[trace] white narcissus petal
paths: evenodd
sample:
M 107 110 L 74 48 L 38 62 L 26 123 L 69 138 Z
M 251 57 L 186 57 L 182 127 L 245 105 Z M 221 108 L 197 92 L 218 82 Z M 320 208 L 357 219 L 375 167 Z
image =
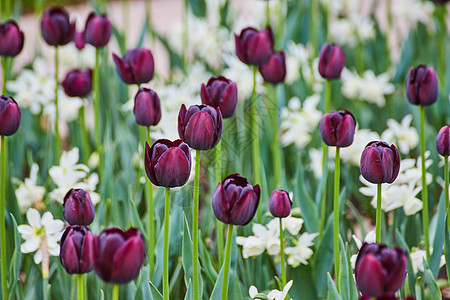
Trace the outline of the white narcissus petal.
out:
M 251 287 L 250 285 L 249 292 L 249 296 L 253 299 L 258 293 L 258 291 L 256 287 L 252 285 Z
M 32 208 L 28 210 L 26 214 L 27 215 L 27 219 L 30 225 L 35 228 L 40 228 L 41 226 L 41 218 L 39 212 L 35 209 Z
M 25 237 L 28 236 L 33 236 L 35 233 L 35 229 L 32 227 L 28 225 L 20 225 L 17 227 L 19 232 L 22 236 L 24 236 L 24 239 L 26 239 Z
M 28 239 L 22 244 L 21 245 L 21 252 L 24 253 L 30 253 L 35 251 L 40 247 L 41 239 L 37 237 L 32 237 Z
M 283 289 L 282 294 L 280 299 L 285 299 L 285 298 L 287 295 L 289 291 L 293 284 L 293 280 L 291 280 L 288 282 L 287 283 Z
M 300 218 L 297 218 L 289 216 L 290 217 L 284 218 L 283 219 L 283 228 L 287 229 L 290 234 L 293 235 L 297 235 L 301 229 L 303 224 L 304 220 Z
M 268 235 L 268 231 L 266 227 L 265 226 L 260 224 L 254 223 L 252 226 L 252 230 L 254 234 L 258 237 L 264 237 Z
M 38 249 L 35 254 L 34 256 L 34 260 L 35 264 L 40 264 L 42 261 L 42 253 L 41 249 Z

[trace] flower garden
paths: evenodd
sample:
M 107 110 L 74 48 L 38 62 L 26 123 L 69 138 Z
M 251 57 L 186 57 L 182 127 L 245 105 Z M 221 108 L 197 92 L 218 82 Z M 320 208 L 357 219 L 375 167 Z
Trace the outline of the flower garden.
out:
M 328 299 L 332 300 L 383 299 L 450 299 L 450 226 L 449 211 L 450 99 L 450 4 L 445 0 L 247 0 L 182 0 L 88 1 L 75 6 L 69 1 L 1 1 L 0 6 L 0 46 L 2 89 L 0 100 L 0 247 L 1 299 L 194 299 L 271 299 Z M 164 26 L 157 26 L 166 4 Z

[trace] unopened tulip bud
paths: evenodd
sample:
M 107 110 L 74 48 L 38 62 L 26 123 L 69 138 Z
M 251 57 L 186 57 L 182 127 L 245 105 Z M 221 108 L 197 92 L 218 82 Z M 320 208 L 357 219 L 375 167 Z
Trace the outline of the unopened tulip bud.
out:
M 88 192 L 81 189 L 70 189 L 68 193 L 65 195 L 63 205 L 63 214 L 65 219 L 69 224 L 74 225 L 87 225 L 91 224 L 94 219 L 95 215 L 95 208 L 92 202 Z
M 64 45 L 72 41 L 75 33 L 75 21 L 71 22 L 70 21 L 68 12 L 62 7 L 54 7 L 45 11 L 41 20 L 41 29 L 44 40 L 50 45 L 55 46 L 59 46 Z
M 231 117 L 234 113 L 237 105 L 238 99 L 236 83 L 222 76 L 218 77 L 212 77 L 208 80 L 207 85 L 201 84 L 201 97 L 203 105 L 209 105 L 213 107 L 220 107 L 223 118 L 227 118 Z
M 449 156 L 450 154 L 450 125 L 446 125 L 441 128 L 437 136 L 436 141 L 436 146 L 438 153 L 442 155 L 443 156 Z
M 360 166 L 361 175 L 368 181 L 375 184 L 390 183 L 394 182 L 398 175 L 400 167 L 400 157 L 397 149 L 393 143 L 390 147 L 386 142 L 378 141 L 371 141 L 365 148 L 362 154 Z
M 345 147 L 350 146 L 353 142 L 356 124 L 355 118 L 350 112 L 346 110 L 340 111 L 332 111 L 324 115 L 320 123 L 320 131 L 322 139 L 328 146 Z
M 92 258 L 94 236 L 91 231 L 84 226 L 69 226 L 65 231 L 61 239 L 60 254 L 60 262 L 68 274 L 83 274 L 89 272 L 93 269 L 93 256 Z
M 427 106 L 435 103 L 438 97 L 438 83 L 436 73 L 432 67 L 428 67 L 424 65 L 420 65 L 415 68 L 411 68 L 407 79 L 406 86 L 406 91 L 407 97 L 410 103 L 417 105 Z
M 273 52 L 273 48 L 274 44 L 272 31 L 270 27 L 268 27 L 260 31 L 256 29 L 251 27 L 247 27 L 241 31 L 240 35 L 235 35 L 235 39 L 236 53 L 239 59 L 244 63 L 250 65 L 254 65 L 259 66 L 265 64 L 269 59 Z
M 110 39 L 112 32 L 112 27 L 111 23 L 109 19 L 105 14 L 97 15 L 93 12 L 91 12 L 88 17 L 86 21 L 84 35 L 84 40 L 88 43 L 92 45 L 97 48 L 106 46 Z
M 291 211 L 292 203 L 292 202 L 287 192 L 283 190 L 274 190 L 271 195 L 269 199 L 269 209 L 271 213 L 274 217 L 283 218 L 288 217 Z
M 117 55 L 113 54 L 113 58 L 116 66 L 117 71 L 121 79 L 127 84 L 140 84 L 149 82 L 153 78 L 154 72 L 154 61 L 153 56 L 150 50 L 143 48 L 138 49 L 134 49 L 128 50 L 125 54 L 123 58 L 118 57 Z
M 20 125 L 21 119 L 21 112 L 15 100 L 11 97 L 4 96 L 0 96 L 0 135 L 7 136 L 14 134 L 18 129 Z
M 325 43 L 322 48 L 319 57 L 319 63 L 318 68 L 321 76 L 326 79 L 336 79 L 340 78 L 341 74 L 345 64 L 345 59 L 346 59 L 344 51 L 338 45 Z
M 73 41 L 75 45 L 75 47 L 79 50 L 81 50 L 85 48 L 86 43 L 84 39 L 83 34 L 82 32 L 76 32 L 74 36 L 74 40 Z
M 86 97 L 92 90 L 92 72 L 91 68 L 86 70 L 73 70 L 68 73 L 62 83 L 62 86 L 66 94 L 70 97 Z
M 259 70 L 264 80 L 273 84 L 277 84 L 278 83 L 283 82 L 286 76 L 286 63 L 284 51 L 281 51 L 277 53 L 273 53 L 267 62 L 263 65 L 259 66 Z
M 160 100 L 157 94 L 153 90 L 146 88 L 141 88 L 136 95 L 134 101 L 135 104 L 134 107 L 135 120 L 137 124 L 144 126 L 153 126 L 158 124 L 161 118 L 161 113 Z
M 0 24 L 0 56 L 12 56 L 12 57 L 17 55 L 22 51 L 24 42 L 24 35 L 15 21 L 11 20 Z

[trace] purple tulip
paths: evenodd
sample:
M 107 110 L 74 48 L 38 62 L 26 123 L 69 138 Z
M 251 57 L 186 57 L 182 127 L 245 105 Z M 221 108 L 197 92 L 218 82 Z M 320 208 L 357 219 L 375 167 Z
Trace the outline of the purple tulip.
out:
M 353 142 L 356 124 L 355 118 L 350 112 L 346 110 L 340 111 L 332 111 L 324 115 L 320 123 L 320 131 L 322 139 L 328 146 L 345 147 L 350 146 Z
M 61 239 L 60 246 L 60 260 L 67 273 L 72 274 L 81 274 L 89 272 L 93 269 L 93 246 L 94 236 L 91 231 L 84 226 L 69 226 L 65 231 Z
M 428 67 L 424 65 L 420 65 L 415 68 L 411 68 L 407 79 L 406 86 L 406 91 L 407 97 L 410 103 L 417 105 L 421 105 L 426 106 L 435 103 L 438 97 L 438 82 L 436 74 L 432 67 Z
M 408 296 L 405 298 L 399 298 L 394 295 L 387 295 L 389 296 L 384 296 L 376 297 L 376 300 L 415 300 L 413 296 Z M 359 299 L 360 300 L 372 300 L 373 298 L 363 294 Z
M 213 107 L 220 107 L 223 118 L 227 118 L 231 117 L 234 113 L 237 105 L 238 100 L 237 89 L 236 83 L 222 76 L 217 77 L 212 77 L 208 80 L 207 85 L 203 84 L 201 86 L 201 90 L 200 92 L 203 105 L 209 105 Z
M 21 119 L 21 112 L 15 100 L 11 97 L 4 96 L 0 96 L 0 135 L 7 136 L 14 134 L 18 129 L 20 125 Z
M 64 8 L 60 7 L 54 7 L 45 11 L 41 20 L 41 28 L 42 34 L 44 39 L 49 45 L 56 46 L 64 45 L 72 41 L 75 33 L 75 21 L 71 22 L 70 21 L 68 12 Z
M 344 51 L 336 44 L 331 44 L 325 43 L 322 48 L 319 57 L 319 63 L 318 68 L 321 76 L 326 79 L 336 79 L 340 78 L 341 74 L 345 64 L 345 59 L 346 59 Z
M 450 125 L 446 125 L 441 128 L 437 136 L 436 141 L 436 146 L 438 153 L 442 155 L 443 156 L 449 156 L 450 154 Z
M 113 54 L 113 58 L 116 66 L 117 71 L 119 75 L 124 82 L 128 84 L 140 84 L 149 82 L 153 78 L 154 72 L 154 61 L 153 56 L 150 50 L 144 48 L 127 50 L 123 58 L 118 57 L 117 55 Z
M 256 212 L 259 203 L 261 191 L 259 185 L 252 186 L 248 183 L 247 179 L 236 173 L 225 178 L 223 182 L 218 184 L 213 196 L 212 203 L 213 211 L 217 219 L 226 224 L 239 225 L 247 225 L 253 218 Z
M 235 35 L 235 39 L 236 53 L 239 59 L 244 63 L 248 65 L 254 65 L 259 66 L 265 64 L 270 58 L 273 52 L 273 48 L 274 44 L 272 30 L 270 27 L 268 27 L 260 31 L 252 27 L 247 27 L 241 31 L 240 35 Z
M 84 33 L 84 40 L 88 43 L 92 45 L 97 48 L 106 46 L 109 41 L 112 33 L 112 27 L 111 23 L 109 19 L 105 14 L 97 15 L 93 12 L 91 12 L 88 17 L 86 21 Z
M 390 249 L 384 244 L 371 243 L 371 244 L 364 243 L 359 252 L 357 257 L 355 271 L 355 277 L 358 288 L 363 294 L 372 297 L 390 297 L 395 296 L 396 291 L 400 289 L 405 281 L 407 270 L 407 252 L 401 248 Z
M 373 141 L 366 145 L 361 157 L 360 170 L 362 176 L 368 181 L 375 184 L 388 183 L 394 182 L 398 175 L 400 167 L 400 157 L 397 149 L 393 143 L 390 147 L 386 142 L 378 141 Z
M 0 56 L 11 56 L 13 57 L 17 55 L 22 51 L 24 42 L 24 35 L 15 21 L 11 20 L 0 24 Z
M 134 100 L 134 111 L 136 123 L 143 126 L 153 126 L 158 124 L 161 118 L 161 113 L 160 100 L 157 94 L 153 90 L 146 88 L 141 88 L 136 95 Z
M 178 131 L 180 138 L 192 148 L 198 150 L 208 150 L 214 147 L 220 141 L 222 134 L 222 115 L 220 109 L 205 105 L 191 105 L 187 111 L 185 104 L 182 104 L 178 117 Z
M 274 190 L 271 195 L 269 199 L 269 209 L 271 213 L 274 217 L 283 218 L 288 217 L 291 211 L 292 203 L 292 202 L 287 192 L 283 190 Z
M 187 144 L 180 140 L 171 141 L 166 139 L 159 139 L 150 147 L 146 142 L 145 151 L 145 168 L 147 176 L 152 183 L 157 186 L 170 187 L 169 188 L 183 186 L 189 178 L 191 169 L 191 157 L 190 150 Z
M 67 193 L 64 198 L 63 207 L 63 214 L 66 221 L 71 225 L 87 225 L 91 224 L 94 219 L 95 215 L 95 208 L 92 202 L 88 192 L 81 189 L 70 189 Z
M 96 238 L 94 238 L 94 249 L 93 253 L 94 263 L 94 269 L 96 273 L 103 281 L 116 284 L 125 284 L 136 278 L 139 274 L 141 268 L 146 256 L 145 242 L 142 234 L 138 229 L 134 228 L 124 231 L 122 229 L 110 227 L 106 229 Z
M 286 62 L 285 55 L 284 51 L 280 51 L 280 52 L 272 54 L 268 61 L 263 65 L 259 66 L 259 70 L 264 80 L 273 84 L 277 84 L 278 83 L 283 82 L 286 76 Z
M 85 48 L 86 42 L 84 39 L 83 33 L 81 32 L 76 32 L 74 36 L 74 40 L 73 41 L 75 45 L 75 47 L 79 50 L 81 50 Z
M 92 70 L 90 69 L 84 70 L 80 70 L 76 69 L 69 72 L 66 76 L 62 83 L 62 86 L 66 94 L 70 97 L 86 97 L 92 90 Z

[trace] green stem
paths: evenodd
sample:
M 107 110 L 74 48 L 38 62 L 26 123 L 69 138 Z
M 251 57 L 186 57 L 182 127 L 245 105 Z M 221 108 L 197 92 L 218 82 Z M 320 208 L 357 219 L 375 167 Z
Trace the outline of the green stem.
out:
M 331 80 L 326 79 L 326 85 L 325 102 L 325 111 L 323 112 L 327 113 L 330 112 L 331 94 Z
M 188 25 L 188 7 L 189 3 L 188 0 L 184 0 L 184 11 L 183 20 L 184 24 L 182 32 L 183 33 L 182 38 L 182 46 L 183 44 L 182 51 L 182 69 L 185 74 L 187 74 L 187 70 L 188 50 L 188 30 L 189 32 Z
M 445 156 L 444 159 L 444 173 L 445 171 L 444 177 L 444 181 L 445 181 L 444 185 L 445 203 L 445 210 L 448 215 L 449 203 L 449 177 L 448 160 L 448 156 Z M 448 218 L 448 225 L 450 229 L 450 218 Z
M 270 10 L 269 1 L 266 1 L 266 24 L 264 25 L 269 26 L 270 24 Z
M 99 152 L 100 152 L 99 148 L 101 147 L 101 138 L 100 117 L 100 97 L 99 92 L 100 94 L 99 79 L 99 50 L 100 49 L 96 48 L 95 53 L 95 65 L 93 73 L 94 94 L 94 100 L 95 122 L 95 134 L 97 147 Z
M 422 179 L 422 190 L 423 212 L 423 225 L 425 244 L 425 248 L 427 260 L 428 260 L 430 255 L 429 236 L 429 223 L 428 200 L 428 193 L 426 181 L 425 153 L 425 106 L 420 106 L 420 149 L 421 157 Z
M 3 85 L 2 87 L 3 95 L 7 96 L 7 88 L 8 70 L 7 61 L 7 57 L 3 57 L 2 61 L 3 75 Z
M 276 85 L 272 85 L 273 94 L 272 105 L 272 109 L 269 113 L 270 118 L 272 122 L 271 126 L 273 131 L 272 148 L 273 146 L 273 162 L 275 181 L 275 187 L 279 189 L 281 182 L 281 166 L 280 149 L 278 133 L 278 105 Z
M 82 145 L 83 161 L 86 162 L 88 161 L 90 152 L 90 147 L 89 138 L 86 126 L 85 117 L 85 105 L 83 105 L 80 110 L 80 121 Z
M 123 30 L 124 34 L 123 35 L 124 43 L 126 46 L 126 40 L 127 34 L 126 34 L 129 30 L 129 0 L 122 0 L 122 10 L 123 26 Z
M 377 199 L 376 218 L 376 243 L 381 243 L 381 204 L 382 190 L 382 186 L 383 185 L 379 184 L 377 186 Z
M 163 262 L 163 294 L 164 300 L 169 300 L 169 218 L 170 196 L 170 188 L 166 186 L 165 193 L 165 199 L 164 222 L 164 229 Z
M 152 25 L 152 0 L 146 0 L 147 12 L 148 23 L 150 36 L 150 44 L 152 48 L 154 45 L 155 34 L 154 29 Z
M 147 250 L 149 265 L 150 270 L 149 275 L 151 277 L 154 267 L 154 253 L 153 249 L 155 248 L 154 233 L 154 223 L 153 192 L 153 188 L 152 183 L 148 180 L 146 180 L 145 189 L 146 201 L 147 205 L 148 217 L 148 244 Z M 144 140 L 142 144 L 144 150 L 143 153 L 145 158 L 145 141 L 151 144 L 151 136 L 150 127 L 147 127 L 147 136 L 144 135 Z M 145 167 L 143 172 L 145 175 Z
M 230 265 L 231 247 L 233 235 L 233 225 L 229 223 L 228 227 L 228 231 L 226 243 L 226 248 L 225 259 L 223 267 L 223 276 L 222 289 L 222 293 L 221 300 L 227 300 L 228 285 L 229 271 Z
M 199 300 L 199 272 L 198 249 L 198 225 L 199 203 L 199 180 L 201 152 L 200 150 L 196 150 L 195 167 L 194 190 L 194 197 L 192 234 L 193 244 L 193 292 L 194 300 Z
M 436 6 L 439 20 L 439 38 L 438 36 L 439 65 L 440 67 L 438 71 L 439 73 L 440 85 L 445 88 L 445 64 L 446 66 L 445 58 L 446 50 L 445 46 L 446 24 L 445 17 L 446 19 L 446 8 L 442 5 L 436 5 L 439 6 L 443 6 L 441 7 L 437 7 Z
M 253 176 L 254 184 L 261 184 L 260 164 L 259 166 L 260 161 L 259 144 L 259 135 L 257 123 L 257 105 L 256 82 L 256 76 L 257 68 L 255 65 L 253 68 L 253 89 L 252 93 L 251 114 L 251 133 L 253 134 L 252 139 L 252 156 Z M 261 211 L 259 208 L 258 213 L 258 220 L 261 216 Z
M 7 154 L 7 137 L 2 135 L 1 139 L 0 158 L 1 156 L 0 165 L 1 170 L 0 177 L 0 236 L 1 274 L 2 299 L 8 299 L 7 280 L 7 270 L 6 247 L 6 240 L 5 217 L 6 191 L 6 185 L 7 177 L 6 179 L 8 161 Z
M 217 245 L 219 261 L 219 265 L 222 264 L 223 260 L 224 249 L 223 248 L 223 227 L 222 223 L 218 220 L 216 220 L 217 240 Z M 222 140 L 220 140 L 216 146 L 216 175 L 216 184 L 220 183 L 221 181 L 221 148 Z
M 118 284 L 114 284 L 113 287 L 113 289 L 112 300 L 118 300 L 119 298 L 119 286 Z
M 77 292 L 78 300 L 84 300 L 83 284 L 83 280 L 84 274 L 77 274 L 77 285 L 78 289 Z
M 310 0 L 311 9 L 310 30 L 310 41 L 312 48 L 313 57 L 316 55 L 317 51 L 317 44 L 316 29 L 317 25 L 316 24 L 316 20 L 318 12 L 318 1 L 316 0 Z
M 282 223 L 282 218 L 279 218 L 279 222 L 280 238 L 280 252 L 281 266 L 281 270 L 282 282 L 283 288 L 286 284 L 286 276 L 285 263 L 284 244 L 283 228 Z
M 49 299 L 48 286 L 48 278 L 47 276 L 43 276 L 42 280 L 43 286 L 42 285 L 43 291 L 43 300 L 47 300 Z
M 339 193 L 340 187 L 339 189 L 340 181 L 340 147 L 336 147 L 335 168 L 334 192 L 334 248 L 335 270 L 335 276 L 336 286 L 339 290 L 338 278 L 339 280 L 339 215 L 340 217 L 339 208 Z
M 59 102 L 58 96 L 59 80 L 59 48 L 55 46 L 55 100 L 55 132 L 56 138 L 55 143 L 56 153 L 56 157 L 58 160 L 61 154 L 61 141 L 59 133 L 59 106 L 58 102 Z

